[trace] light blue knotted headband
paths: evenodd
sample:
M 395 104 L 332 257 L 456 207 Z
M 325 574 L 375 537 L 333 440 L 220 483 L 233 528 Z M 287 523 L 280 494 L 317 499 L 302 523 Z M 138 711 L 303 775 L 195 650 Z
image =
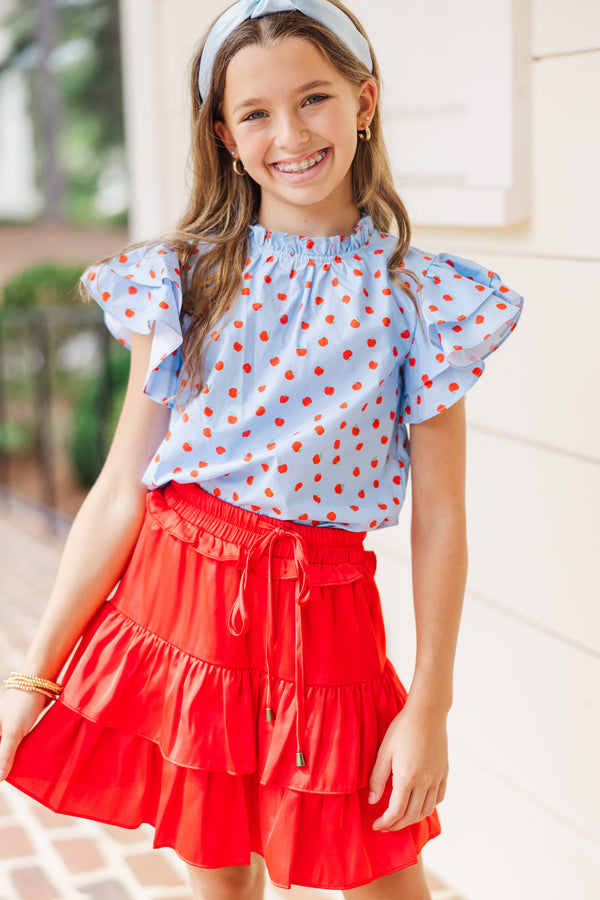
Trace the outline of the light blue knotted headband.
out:
M 368 42 L 358 30 L 349 17 L 340 9 L 326 0 L 241 0 L 223 13 L 211 30 L 205 43 L 200 64 L 198 80 L 201 99 L 205 98 L 209 92 L 214 61 L 220 47 L 229 35 L 245 20 L 285 11 L 296 10 L 319 22 L 333 32 L 372 73 L 373 65 Z

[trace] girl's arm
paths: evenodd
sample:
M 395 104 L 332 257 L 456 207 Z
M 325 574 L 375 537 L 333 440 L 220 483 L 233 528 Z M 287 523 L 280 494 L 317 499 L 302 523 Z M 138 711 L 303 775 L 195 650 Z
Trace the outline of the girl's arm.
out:
M 147 489 L 141 482 L 143 473 L 168 427 L 169 411 L 144 395 L 143 390 L 153 335 L 134 335 L 129 379 L 125 400 L 111 448 L 103 469 L 76 516 L 64 550 L 53 590 L 22 667 L 22 671 L 55 680 L 69 657 L 86 624 L 109 594 L 121 576 L 139 533 L 144 514 Z M 19 690 L 7 690 L 0 701 L 0 780 L 8 774 L 18 743 L 33 725 L 46 702 L 44 695 L 25 693 Z
M 378 802 L 389 777 L 392 773 L 392 791 L 388 807 L 373 827 L 379 830 L 397 830 L 418 821 L 431 814 L 444 795 L 448 769 L 446 727 L 446 718 L 452 702 L 452 673 L 467 571 L 465 499 L 465 422 L 464 399 L 447 410 L 419 425 L 412 425 L 410 431 L 413 505 L 411 529 L 413 584 L 417 639 L 415 672 L 405 707 L 391 723 L 382 742 L 370 781 L 370 802 Z

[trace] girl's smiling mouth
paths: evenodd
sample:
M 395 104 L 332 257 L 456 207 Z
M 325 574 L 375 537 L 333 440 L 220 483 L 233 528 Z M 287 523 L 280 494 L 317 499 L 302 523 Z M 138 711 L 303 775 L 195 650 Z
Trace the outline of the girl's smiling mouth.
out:
M 301 175 L 317 167 L 329 154 L 329 148 L 326 148 L 295 162 L 276 162 L 271 164 L 271 167 L 282 174 L 293 175 Z

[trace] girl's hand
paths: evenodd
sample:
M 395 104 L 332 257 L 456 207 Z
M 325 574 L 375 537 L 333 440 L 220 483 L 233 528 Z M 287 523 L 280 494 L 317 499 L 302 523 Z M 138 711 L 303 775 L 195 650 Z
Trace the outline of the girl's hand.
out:
M 27 692 L 15 689 L 6 690 L 0 701 L 0 782 L 4 780 L 11 770 L 17 749 L 21 741 L 34 725 L 49 699 L 37 692 Z
M 370 790 L 369 803 L 377 803 L 383 794 L 388 778 L 392 773 L 392 790 L 388 807 L 381 817 L 373 823 L 373 828 L 382 832 L 398 830 L 420 821 L 433 813 L 435 806 L 444 799 L 448 770 L 448 757 L 445 718 L 438 715 L 429 716 L 414 710 L 408 701 L 406 706 L 391 722 L 380 746 L 369 784 Z

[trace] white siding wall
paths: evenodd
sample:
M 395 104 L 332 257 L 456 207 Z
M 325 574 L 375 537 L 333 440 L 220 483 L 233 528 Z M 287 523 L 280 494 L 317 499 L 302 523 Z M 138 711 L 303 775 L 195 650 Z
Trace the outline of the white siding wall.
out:
M 600 611 L 598 581 L 600 474 L 599 360 L 600 308 L 600 118 L 596 109 L 600 82 L 600 7 L 595 0 L 573 0 L 569 5 L 533 0 L 529 76 L 531 88 L 531 216 L 518 225 L 494 228 L 415 228 L 414 244 L 433 251 L 450 250 L 481 260 L 527 296 L 522 323 L 469 397 L 469 452 L 470 576 L 457 666 L 456 699 L 450 722 L 452 769 L 448 798 L 440 809 L 445 833 L 426 850 L 426 862 L 469 900 L 595 900 L 600 882 L 598 749 L 600 745 L 599 683 Z M 184 192 L 183 168 L 187 151 L 186 79 L 182 69 L 204 27 L 226 3 L 191 0 L 123 0 L 125 24 L 146 20 L 147 44 L 132 27 L 125 34 L 126 55 L 137 64 L 126 68 L 133 171 L 138 173 L 133 225 L 136 239 L 170 227 L 182 209 Z M 370 537 L 379 557 L 379 576 L 389 636 L 389 652 L 403 678 L 409 683 L 414 652 L 411 601 L 407 504 L 401 526 Z M 367 21 L 383 60 L 410 34 L 411 4 L 386 0 L 369 0 Z M 443 27 L 445 42 L 463 46 L 471 25 L 457 13 Z M 414 81 L 448 86 L 444 70 L 431 70 L 434 61 L 415 69 Z M 430 19 L 421 46 L 436 39 L 436 2 L 428 0 Z M 479 12 L 504 6 L 503 0 L 482 0 Z M 386 69 L 389 90 L 405 90 Z M 443 163 L 447 150 L 442 133 L 437 159 Z M 361 15 L 366 2 L 356 0 L 348 4 Z M 517 134 L 517 154 L 528 152 Z M 393 157 L 402 156 L 402 147 L 392 147 Z

